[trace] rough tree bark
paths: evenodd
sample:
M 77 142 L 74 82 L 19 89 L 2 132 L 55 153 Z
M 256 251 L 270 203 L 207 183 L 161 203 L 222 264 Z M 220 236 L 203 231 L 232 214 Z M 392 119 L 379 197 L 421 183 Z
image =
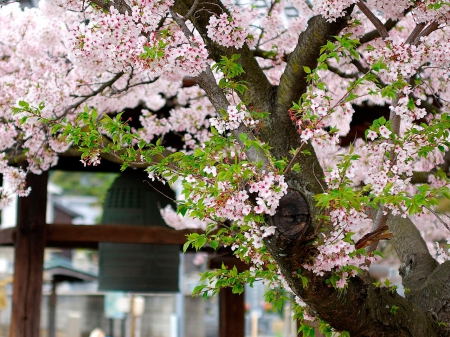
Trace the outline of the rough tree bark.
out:
M 439 264 L 431 257 L 419 232 L 409 219 L 391 218 L 388 223 L 394 235 L 393 243 L 402 264 L 400 271 L 403 278 L 403 285 L 411 290 L 405 299 L 386 288 L 378 288 L 358 277 L 353 277 L 344 291 L 338 291 L 325 283 L 329 275 L 319 276 L 301 267 L 317 254 L 309 243 L 316 237 L 320 223 L 317 217 L 323 210 L 317 208 L 313 196 L 323 191 L 322 181 L 323 173 L 312 146 L 308 144 L 303 148 L 310 151 L 312 155 L 296 157 L 303 173 L 288 173 L 286 179 L 290 191 L 282 199 L 276 215 L 266 221 L 277 227 L 276 233 L 265 240 L 266 246 L 278 264 L 292 290 L 304 300 L 313 312 L 339 330 L 347 330 L 352 336 L 412 336 L 417 337 L 450 336 L 450 330 L 440 323 L 450 324 L 450 263 Z M 208 38 L 206 28 L 211 15 L 223 13 L 226 9 L 219 0 L 201 0 L 196 3 L 196 9 L 190 12 L 195 0 L 175 0 L 174 10 L 182 17 L 190 13 L 189 18 L 205 40 L 212 58 L 218 61 L 222 55 L 230 56 L 238 52 L 242 56 L 239 60 L 245 72 L 240 79 L 247 82 L 248 90 L 241 98 L 257 109 L 271 113 L 257 136 L 272 147 L 272 155 L 278 158 L 293 158 L 289 151 L 300 146 L 300 140 L 296 129 L 289 117 L 288 111 L 293 102 L 297 102 L 306 89 L 306 80 L 303 65 L 313 69 L 317 64 L 320 47 L 337 35 L 346 25 L 353 7 L 348 9 L 347 15 L 331 23 L 319 16 L 310 19 L 306 30 L 300 34 L 296 48 L 288 58 L 286 68 L 278 86 L 272 86 L 259 66 L 252 51 L 246 46 L 238 51 L 220 46 Z M 206 93 L 217 110 L 226 110 L 229 103 L 212 80 L 208 71 L 195 78 L 197 82 Z M 106 0 L 92 0 L 95 4 L 106 9 L 112 4 L 123 13 L 128 9 L 122 0 L 115 0 L 113 4 Z M 304 288 L 298 274 L 299 268 L 309 284 Z M 386 28 L 391 29 L 395 22 L 389 22 Z M 395 314 L 390 311 L 394 305 L 398 308 Z M 374 33 L 365 39 L 377 37 Z M 238 132 L 249 132 L 241 128 Z M 253 158 L 258 158 L 258 154 L 252 154 Z

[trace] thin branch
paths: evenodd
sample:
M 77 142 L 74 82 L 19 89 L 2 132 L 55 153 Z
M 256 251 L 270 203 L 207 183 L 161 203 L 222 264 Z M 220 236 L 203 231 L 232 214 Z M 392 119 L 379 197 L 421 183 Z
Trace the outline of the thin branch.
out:
M 119 95 L 124 92 L 127 91 L 132 88 L 135 87 L 142 85 L 151 84 L 156 82 L 159 78 L 159 77 L 156 78 L 151 80 L 138 82 L 120 89 L 114 89 L 111 95 L 109 95 L 109 97 L 113 97 L 112 95 L 117 96 L 115 95 Z
M 294 164 L 296 159 L 300 153 L 301 150 L 305 143 L 302 143 L 300 147 L 298 147 L 292 158 L 287 166 L 284 171 L 283 174 L 285 174 L 290 171 L 291 168 Z
M 183 20 L 185 21 L 189 19 L 194 13 L 196 9 L 199 2 L 199 0 L 195 0 L 189 11 L 183 16 Z
M 420 23 L 416 25 L 416 26 L 410 34 L 406 41 L 405 40 L 405 44 L 413 45 L 417 45 L 419 41 L 419 38 L 423 29 L 426 25 L 426 23 Z
M 131 8 L 125 1 L 121 0 L 116 0 L 113 2 L 109 0 L 91 0 L 91 4 L 92 3 L 106 11 L 109 12 L 111 5 L 115 8 L 122 14 L 128 13 L 130 16 L 132 12 Z
M 358 1 L 357 5 L 358 7 L 366 16 L 372 23 L 375 27 L 379 33 L 383 40 L 389 37 L 389 35 L 388 31 L 381 21 L 373 14 L 370 10 L 362 1 Z
M 450 231 L 450 228 L 448 224 L 440 217 L 438 213 L 431 208 L 427 206 L 423 205 L 424 209 L 425 208 L 433 214 L 439 221 L 440 222 Z
M 340 77 L 342 78 L 351 79 L 355 79 L 359 77 L 359 75 L 358 73 L 348 74 L 345 73 L 340 70 L 339 69 L 328 64 L 328 70 L 334 73 Z
M 421 37 L 425 37 L 429 35 L 433 32 L 438 29 L 439 25 L 440 24 L 436 21 L 434 21 L 428 25 L 422 32 L 420 35 L 419 40 Z
M 172 6 L 169 10 L 169 11 L 172 16 L 172 17 L 182 31 L 185 36 L 188 40 L 191 45 L 194 43 L 190 40 L 193 38 L 193 33 L 190 31 L 185 22 L 184 17 L 182 17 L 176 13 L 173 7 Z
M 76 109 L 90 98 L 100 93 L 105 89 L 115 83 L 115 82 L 125 73 L 121 72 L 115 75 L 112 79 L 108 81 L 103 83 L 100 87 L 95 90 L 89 95 L 84 96 L 84 97 L 75 103 L 65 108 L 61 115 L 58 115 L 57 118 L 61 118 L 68 114 L 71 111 Z

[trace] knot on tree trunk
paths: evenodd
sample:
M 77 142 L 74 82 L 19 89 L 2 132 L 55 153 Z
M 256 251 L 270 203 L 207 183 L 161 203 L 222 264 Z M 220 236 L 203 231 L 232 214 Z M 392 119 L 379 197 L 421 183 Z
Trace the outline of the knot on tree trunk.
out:
M 310 221 L 310 214 L 308 204 L 306 200 L 301 193 L 293 189 L 289 188 L 287 194 L 281 198 L 277 213 L 273 216 L 273 220 L 281 236 L 285 236 L 291 239 L 296 238 L 304 232 Z

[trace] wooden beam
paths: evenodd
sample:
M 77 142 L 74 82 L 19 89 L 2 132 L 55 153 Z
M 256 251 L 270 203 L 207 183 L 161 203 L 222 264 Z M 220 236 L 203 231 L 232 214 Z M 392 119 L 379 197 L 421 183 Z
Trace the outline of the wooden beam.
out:
M 131 243 L 173 245 L 183 245 L 186 241 L 186 235 L 192 233 L 204 233 L 204 231 L 193 229 L 177 230 L 161 227 L 152 227 L 121 225 L 78 225 L 56 224 L 49 224 L 45 226 L 46 230 L 46 247 L 69 248 L 97 248 L 99 242 Z M 0 230 L 0 245 L 13 245 L 15 241 L 16 227 Z
M 147 244 L 172 245 L 183 245 L 186 241 L 186 235 L 193 232 L 204 233 L 204 231 L 198 230 L 174 230 L 169 228 L 159 227 L 136 226 L 122 225 L 64 225 L 52 224 L 47 226 L 47 247 L 83 247 L 83 245 L 96 244 L 103 242 Z
M 12 313 L 10 333 L 10 337 L 34 337 L 39 336 L 40 324 L 40 315 L 42 292 L 44 255 L 45 243 L 47 186 L 48 172 L 44 172 L 41 176 L 29 173 L 26 180 L 27 185 L 32 187 L 30 195 L 25 198 L 19 198 L 18 202 L 17 221 L 14 244 L 15 251 L 13 293 L 12 300 Z

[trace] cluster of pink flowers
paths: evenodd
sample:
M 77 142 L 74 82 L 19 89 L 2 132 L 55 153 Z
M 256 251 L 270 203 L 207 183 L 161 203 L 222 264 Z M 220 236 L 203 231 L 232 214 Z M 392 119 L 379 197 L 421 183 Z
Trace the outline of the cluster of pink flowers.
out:
M 24 197 L 28 195 L 31 190 L 32 189 L 25 184 L 26 172 L 22 168 L 18 168 L 6 165 L 5 156 L 2 152 L 0 155 L 0 174 L 2 174 L 5 183 L 0 189 L 0 209 L 8 205 L 12 202 L 12 196 L 15 194 Z
M 256 201 L 257 205 L 254 208 L 255 213 L 259 214 L 264 213 L 262 214 L 274 215 L 279 204 L 279 201 L 283 195 L 287 193 L 287 185 L 284 180 L 284 176 L 280 175 L 277 175 L 272 172 L 267 173 L 266 175 L 263 171 L 262 176 L 263 178 L 259 181 L 250 183 L 249 193 L 257 193 Z
M 440 263 L 442 263 L 450 260 L 450 239 L 447 239 L 446 249 L 438 242 L 436 242 L 436 251 L 437 261 Z
M 320 14 L 326 18 L 331 22 L 335 21 L 338 18 L 344 15 L 344 10 L 359 0 L 341 0 L 337 1 L 327 0 L 320 0 L 315 3 L 314 10 L 319 14 Z
M 186 152 L 202 146 L 211 135 L 208 129 L 212 124 L 220 133 L 236 129 L 242 123 L 251 128 L 258 124 L 244 105 L 229 105 L 226 118 L 218 118 L 209 101 L 198 87 L 180 88 L 183 76 L 195 76 L 202 72 L 209 61 L 205 44 L 190 22 L 185 22 L 195 37 L 187 39 L 167 13 L 174 0 L 138 0 L 130 2 L 130 13 L 120 13 L 113 7 L 106 13 L 89 6 L 82 12 L 84 1 L 45 0 L 41 4 L 42 12 L 36 9 L 21 11 L 17 5 L 4 5 L 0 12 L 0 87 L 8 89 L 0 92 L 0 151 L 9 153 L 0 155 L 0 170 L 8 184 L 0 190 L 0 209 L 12 192 L 25 196 L 29 190 L 24 184 L 25 171 L 7 165 L 16 145 L 27 156 L 29 171 L 38 173 L 56 164 L 58 152 L 63 152 L 70 146 L 51 134 L 40 120 L 65 116 L 66 122 L 76 127 L 76 115 L 84 106 L 68 111 L 64 110 L 82 98 L 91 94 L 121 73 L 120 79 L 83 103 L 97 108 L 100 114 L 118 111 L 141 104 L 146 108 L 140 119 L 142 130 L 132 130 L 148 142 L 171 132 L 183 133 Z M 344 172 L 337 167 L 339 156 L 349 151 L 338 146 L 338 136 L 347 134 L 353 111 L 351 104 L 392 104 L 392 97 L 382 97 L 379 87 L 373 82 L 363 82 L 351 93 L 356 96 L 350 103 L 345 100 L 351 80 L 327 70 L 318 71 L 326 89 L 312 88 L 308 90 L 302 116 L 295 119 L 301 141 L 313 143 L 324 168 L 328 169 L 326 179 L 329 188 L 337 187 L 343 178 L 370 186 L 372 194 L 379 195 L 390 185 L 389 194 L 412 193 L 409 178 L 414 170 L 429 171 L 443 161 L 443 155 L 437 147 L 425 158 L 418 158 L 418 150 L 430 145 L 419 126 L 413 126 L 412 121 L 425 117 L 424 105 L 428 97 L 436 94 L 442 104 L 441 111 L 448 111 L 447 103 L 450 99 L 450 43 L 446 22 L 449 18 L 447 3 L 437 10 L 426 8 L 437 0 L 415 1 L 416 8 L 405 18 L 403 13 L 412 3 L 407 0 L 369 0 L 364 3 L 382 19 L 401 19 L 398 25 L 405 29 L 390 30 L 388 40 L 378 39 L 356 49 L 361 55 L 361 66 L 372 67 L 381 60 L 386 68 L 372 71 L 387 85 L 418 73 L 426 85 L 406 86 L 396 92 L 398 99 L 390 109 L 403 119 L 400 135 L 394 135 L 387 124 L 374 128 L 367 133 L 368 145 L 361 138 L 354 143 L 353 151 L 360 156 Z M 271 82 L 277 85 L 286 65 L 284 56 L 292 51 L 309 17 L 319 12 L 332 22 L 357 0 L 315 0 L 312 9 L 303 0 L 292 0 L 292 4 L 301 16 L 287 20 L 284 11 L 291 4 L 286 1 L 277 2 L 270 8 L 245 8 L 229 5 L 229 14 L 212 15 L 208 27 L 208 37 L 220 45 L 238 49 L 246 44 L 275 56 L 269 59 L 257 58 Z M 229 160 L 238 161 L 246 157 L 240 149 L 228 149 L 230 156 L 220 155 L 197 172 L 187 176 L 185 180 L 193 187 L 192 200 L 205 206 L 212 217 L 229 219 L 250 228 L 244 235 L 247 241 L 232 247 L 238 249 L 244 247 L 256 265 L 262 265 L 263 258 L 257 251 L 263 244 L 263 238 L 273 234 L 275 228 L 244 220 L 250 215 L 273 215 L 287 187 L 283 176 L 272 173 L 260 174 L 255 167 L 247 167 L 255 178 L 245 180 L 245 189 L 237 173 L 234 181 L 220 181 L 220 164 Z M 319 273 L 352 265 L 363 265 L 372 258 L 354 254 L 353 245 L 343 239 L 349 233 L 369 230 L 371 221 L 361 212 L 337 209 L 332 211 L 332 232 L 317 241 L 319 256 L 308 268 L 314 268 Z M 416 46 L 404 44 L 405 39 L 417 23 L 437 19 L 443 25 Z M 349 32 L 360 37 L 373 29 L 373 25 L 360 12 L 355 14 Z M 350 56 L 342 52 L 339 61 L 328 60 L 329 64 L 350 76 L 358 72 Z M 25 112 L 12 116 L 11 107 L 16 105 L 20 99 L 35 107 L 44 100 L 45 106 L 38 116 Z M 165 105 L 167 97 L 175 97 L 179 102 L 165 119 L 153 114 Z M 168 222 L 181 226 L 179 217 L 167 210 L 164 215 Z M 97 165 L 101 157 L 94 153 L 82 160 L 86 164 Z M 406 205 L 386 205 L 395 213 L 404 213 Z M 448 182 L 430 177 L 431 186 L 444 186 Z M 351 274 L 345 271 L 336 286 L 345 287 L 345 278 Z M 415 136 L 402 136 L 412 128 L 420 132 Z M 325 127 L 337 127 L 339 131 L 329 135 Z M 431 223 L 425 212 L 419 215 L 424 222 Z M 248 200 L 253 192 L 256 206 Z M 386 153 L 395 153 L 395 158 L 388 159 Z M 218 194 L 211 194 L 211 187 L 217 188 Z M 188 226 L 205 226 L 197 222 Z
M 209 121 L 213 127 L 215 127 L 218 132 L 222 134 L 227 130 L 234 130 L 238 128 L 241 123 L 248 127 L 253 128 L 260 122 L 252 118 L 244 105 L 236 106 L 230 105 L 227 109 L 227 116 L 226 120 L 217 117 L 210 118 Z
M 83 64 L 88 63 L 118 72 L 127 71 L 132 67 L 138 70 L 148 71 L 155 77 L 167 73 L 174 73 L 183 76 L 195 76 L 204 70 L 208 54 L 204 44 L 202 40 L 194 37 L 192 41 L 188 41 L 180 29 L 170 25 L 165 31 L 158 31 L 154 30 L 160 20 L 158 13 L 161 9 L 160 7 L 137 7 L 132 16 L 120 13 L 112 6 L 108 12 L 91 19 L 88 24 L 81 24 L 72 31 L 71 47 L 76 58 L 84 60 Z M 164 3 L 164 8 L 169 7 L 171 3 Z M 146 55 L 145 50 L 150 51 Z
M 203 202 L 207 206 L 215 209 L 215 215 L 219 217 L 229 219 L 235 221 L 244 221 L 244 218 L 253 211 L 257 214 L 263 214 L 274 215 L 280 199 L 287 192 L 287 185 L 284 180 L 283 176 L 274 174 L 272 171 L 267 174 L 262 172 L 260 180 L 249 183 L 249 190 L 233 191 L 233 186 L 227 182 L 219 183 L 219 188 L 222 192 L 220 197 L 206 197 Z M 256 201 L 258 205 L 254 206 L 248 201 L 249 196 L 248 192 L 257 194 Z M 207 167 L 206 172 L 214 177 L 216 171 L 211 167 Z M 224 199 L 222 196 L 229 195 Z
M 160 213 L 166 224 L 175 229 L 178 230 L 193 228 L 199 228 L 205 230 L 207 226 L 207 221 L 203 221 L 186 216 L 183 217 L 181 214 L 177 214 L 177 212 L 173 209 L 171 205 L 168 205 L 164 208 L 160 209 Z
M 307 269 L 313 270 L 316 274 L 323 275 L 326 271 L 338 270 L 343 267 L 348 266 L 354 266 L 367 270 L 371 262 L 376 261 L 376 257 L 372 256 L 367 256 L 355 253 L 355 246 L 350 240 L 345 240 L 348 233 L 356 233 L 351 236 L 356 242 L 355 238 L 370 231 L 372 220 L 363 212 L 359 212 L 354 209 L 347 210 L 343 208 L 341 209 L 335 209 L 330 212 L 330 216 L 333 230 L 325 236 L 318 239 L 317 246 L 319 253 L 312 264 L 303 266 Z M 347 282 L 346 277 L 356 275 L 357 271 L 353 270 L 352 272 L 343 272 L 342 277 L 337 284 L 337 288 L 343 288 Z
M 226 47 L 233 47 L 240 49 L 249 39 L 249 29 L 248 29 L 250 22 L 243 11 L 235 5 L 230 8 L 230 16 L 226 13 L 222 13 L 219 17 L 211 16 L 207 27 L 208 31 L 208 37 L 219 44 Z
M 136 24 L 143 24 L 143 32 L 150 32 L 156 30 L 161 19 L 168 11 L 170 7 L 174 4 L 174 0 L 135 0 L 131 8 L 132 12 L 133 13 L 129 13 L 133 19 Z
M 381 77 L 385 83 L 391 83 L 397 81 L 399 77 L 408 78 L 417 72 L 417 69 L 422 66 L 426 52 L 427 47 L 423 44 L 417 45 L 419 46 L 405 44 L 402 42 L 398 42 L 386 40 L 386 45 L 381 48 L 375 48 L 367 52 L 365 59 L 370 65 L 382 59 L 387 65 L 387 69 L 380 69 Z

